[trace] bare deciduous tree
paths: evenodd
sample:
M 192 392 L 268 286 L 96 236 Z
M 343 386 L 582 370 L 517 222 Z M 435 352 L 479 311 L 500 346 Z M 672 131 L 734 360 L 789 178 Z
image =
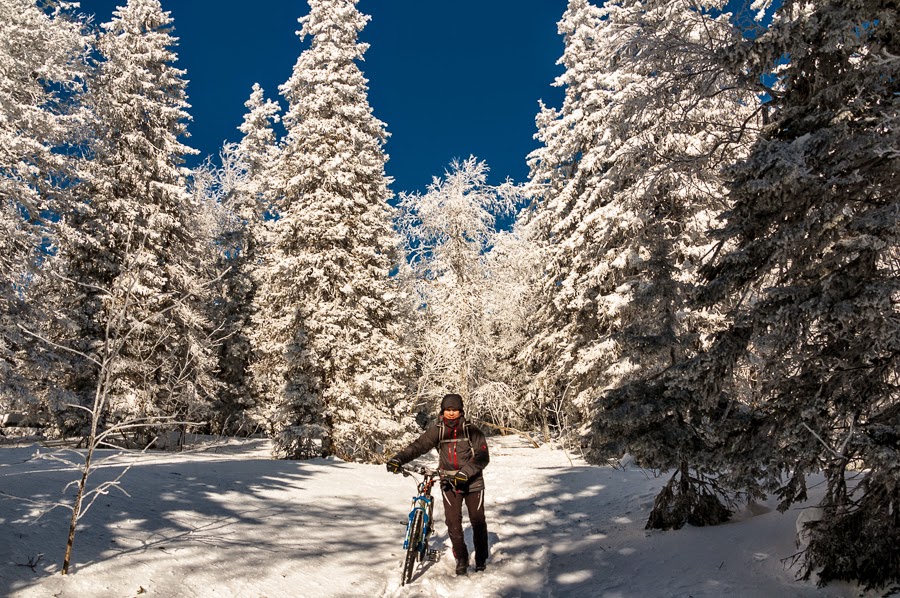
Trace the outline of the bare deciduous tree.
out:
M 80 470 L 80 477 L 66 486 L 67 491 L 73 484 L 77 490 L 71 505 L 55 504 L 71 509 L 71 517 L 62 571 L 65 576 L 69 570 L 78 522 L 99 497 L 104 495 L 114 488 L 124 492 L 119 482 L 128 470 L 127 467 L 113 479 L 89 486 L 89 478 L 96 467 L 95 454 L 100 447 L 110 446 L 114 437 L 145 433 L 163 427 L 181 426 L 183 432 L 196 423 L 179 416 L 191 415 L 190 405 L 155 406 L 157 409 L 169 407 L 174 414 L 134 416 L 118 420 L 110 417 L 111 401 L 135 399 L 119 396 L 118 379 L 123 374 L 119 364 L 123 358 L 123 348 L 127 345 L 142 347 L 151 353 L 158 344 L 166 342 L 167 332 L 158 333 L 155 339 L 146 338 L 147 334 L 166 329 L 149 326 L 152 320 L 163 318 L 168 311 L 179 308 L 182 298 L 177 298 L 159 309 L 139 312 L 146 316 L 135 321 L 131 316 L 138 303 L 147 300 L 141 294 L 141 284 L 145 271 L 137 258 L 144 243 L 145 238 L 126 255 L 124 272 L 117 278 L 114 288 L 93 288 L 103 299 L 109 316 L 104 325 L 103 342 L 98 352 L 90 354 L 58 344 L 22 326 L 24 333 L 61 350 L 75 353 L 97 369 L 93 401 L 89 407 L 75 404 L 68 406 L 88 413 L 89 431 L 83 440 L 84 449 L 81 462 L 65 456 L 66 452 L 53 453 L 48 457 Z M 181 361 L 163 373 L 163 380 L 144 380 L 144 384 L 155 386 L 153 394 L 166 389 L 171 396 L 179 396 L 180 390 L 192 375 L 191 355 L 187 352 Z M 149 448 L 153 441 L 152 436 L 144 436 L 143 449 Z M 144 337 L 139 344 L 132 341 L 138 336 Z M 84 286 L 76 281 L 68 280 L 73 285 Z

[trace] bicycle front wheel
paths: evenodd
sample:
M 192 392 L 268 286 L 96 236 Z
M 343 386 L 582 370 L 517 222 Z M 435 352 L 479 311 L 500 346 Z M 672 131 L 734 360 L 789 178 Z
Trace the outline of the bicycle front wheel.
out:
M 422 540 L 424 521 L 424 516 L 422 511 L 418 510 L 415 515 L 411 527 L 412 531 L 409 541 L 405 558 L 401 581 L 401 585 L 404 585 L 410 581 L 419 555 L 419 547 Z
M 427 520 L 427 524 L 423 523 L 422 539 L 423 543 L 423 548 L 419 553 L 419 561 L 424 562 L 428 556 L 429 538 L 433 530 L 433 521 L 431 513 L 433 505 L 429 503 Z

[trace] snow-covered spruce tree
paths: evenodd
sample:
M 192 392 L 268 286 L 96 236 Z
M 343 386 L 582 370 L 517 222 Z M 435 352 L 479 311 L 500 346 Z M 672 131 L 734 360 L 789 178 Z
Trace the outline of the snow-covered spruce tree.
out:
M 669 388 L 711 403 L 734 391 L 744 371 L 755 381 L 744 401 L 746 407 L 731 414 L 739 423 L 727 449 L 734 476 L 763 477 L 780 496 L 782 510 L 807 497 L 805 475 L 822 469 L 828 485 L 821 503 L 822 517 L 808 526 L 809 543 L 804 554 L 804 575 L 818 574 L 820 581 L 855 579 L 870 587 L 900 581 L 900 444 L 900 394 L 897 387 L 900 350 L 900 280 L 898 276 L 898 214 L 900 210 L 898 78 L 900 74 L 900 41 L 895 3 L 875 0 L 786 2 L 777 11 L 772 27 L 753 47 L 757 76 L 774 68 L 779 80 L 772 91 L 771 119 L 748 159 L 733 170 L 732 195 L 735 204 L 725 220 L 720 249 L 707 271 L 710 280 L 703 298 L 727 306 L 736 296 L 742 299 L 729 313 L 730 326 L 706 354 L 684 366 L 682 375 Z
M 563 422 L 582 423 L 583 417 L 573 406 L 565 381 L 566 371 L 570 368 L 571 355 L 558 352 L 564 345 L 564 312 L 554 302 L 565 265 L 552 263 L 562 249 L 561 245 L 554 246 L 561 237 L 554 231 L 572 209 L 572 184 L 578 172 L 578 160 L 593 140 L 592 125 L 580 122 L 590 118 L 587 107 L 598 103 L 599 99 L 590 100 L 595 87 L 594 76 L 600 70 L 592 64 L 591 57 L 601 15 L 596 7 L 585 0 L 571 0 L 558 25 L 558 31 L 565 41 L 564 55 L 557 61 L 566 71 L 554 81 L 555 86 L 565 87 L 565 99 L 561 110 L 540 104 L 541 109 L 536 118 L 537 132 L 535 136 L 541 146 L 529 156 L 530 173 L 525 193 L 533 200 L 529 207 L 518 215 L 516 225 L 538 253 L 538 263 L 543 265 L 543 275 L 534 280 L 535 309 L 532 314 L 533 323 L 529 338 L 520 355 L 521 367 L 531 375 L 526 397 L 535 425 L 539 425 L 546 431 L 554 427 L 562 437 Z
M 410 413 L 409 387 L 411 351 L 401 344 L 406 321 L 396 283 L 390 276 L 399 258 L 400 241 L 393 228 L 383 146 L 387 135 L 383 123 L 374 117 L 367 99 L 367 82 L 357 65 L 368 46 L 357 39 L 369 18 L 358 11 L 355 0 L 310 0 L 310 13 L 301 19 L 300 39 L 311 38 L 310 46 L 302 52 L 289 79 L 280 89 L 289 104 L 283 120 L 287 132 L 271 176 L 277 218 L 270 221 L 271 237 L 256 303 L 254 341 L 256 354 L 253 371 L 263 404 L 262 415 L 274 440 L 277 457 L 297 458 L 325 452 L 350 460 L 380 460 L 397 448 L 414 425 Z
M 486 316 L 488 289 L 487 270 L 483 254 L 491 245 L 496 234 L 495 221 L 497 213 L 509 211 L 512 201 L 511 186 L 495 187 L 486 183 L 488 168 L 485 162 L 472 157 L 462 162 L 454 161 L 443 179 L 435 177 L 425 194 L 404 194 L 399 205 L 403 212 L 401 227 L 406 237 L 410 261 L 416 273 L 415 279 L 420 300 L 421 337 L 418 343 L 420 376 L 417 394 L 419 402 L 434 407 L 447 392 L 457 392 L 467 399 L 467 414 L 487 419 L 491 416 L 491 406 L 478 403 L 482 385 L 503 382 L 492 377 L 495 362 Z M 499 402 L 509 402 L 513 397 L 507 397 Z
M 20 326 L 44 333 L 57 325 L 50 290 L 55 282 L 42 275 L 55 240 L 46 214 L 60 210 L 56 197 L 70 161 L 66 154 L 58 149 L 71 143 L 80 116 L 72 103 L 83 87 L 88 39 L 81 33 L 81 26 L 59 3 L 30 0 L 10 0 L 0 5 L 0 171 L 0 411 L 14 410 L 27 413 L 42 423 L 50 423 L 67 399 L 57 391 L 59 379 L 65 376 L 65 368 L 59 364 L 68 357 L 56 355 L 49 347 L 24 334 Z
M 565 403 L 562 413 L 583 423 L 581 444 L 590 460 L 599 460 L 627 449 L 645 466 L 676 471 L 671 483 L 659 498 L 648 526 L 665 528 L 722 521 L 728 514 L 703 475 L 717 470 L 706 462 L 711 437 L 700 422 L 707 406 L 684 397 L 665 400 L 625 390 L 632 381 L 653 379 L 677 361 L 702 349 L 707 334 L 716 328 L 715 314 L 692 308 L 691 297 L 699 265 L 713 243 L 706 234 L 711 222 L 727 205 L 727 194 L 719 169 L 746 153 L 758 104 L 728 71 L 719 53 L 742 39 L 725 15 L 715 16 L 709 12 L 725 3 L 672 0 L 615 0 L 598 9 L 585 0 L 572 0 L 559 26 L 567 41 L 562 61 L 567 70 L 556 83 L 567 88 L 562 110 L 544 109 L 537 118 L 542 146 L 531 155 L 531 190 L 539 201 L 528 225 L 539 244 L 546 246 L 547 280 L 539 330 L 524 355 L 537 369 L 534 394 Z
M 246 104 L 248 110 L 239 129 L 244 135 L 239 143 L 227 145 L 221 154 L 222 164 L 216 183 L 218 201 L 225 214 L 218 233 L 219 267 L 224 273 L 218 285 L 216 319 L 222 323 L 222 340 L 218 348 L 218 376 L 223 385 L 215 406 L 214 429 L 224 433 L 251 432 L 254 427 L 249 413 L 256 407 L 255 387 L 250 379 L 252 310 L 259 281 L 256 272 L 263 254 L 262 241 L 263 220 L 271 202 L 268 178 L 277 149 L 276 138 L 272 125 L 279 120 L 278 103 L 265 99 L 262 88 L 256 83 Z
M 207 228 L 197 221 L 200 207 L 193 205 L 187 192 L 183 157 L 194 151 L 179 141 L 188 120 L 184 72 L 171 65 L 176 59 L 170 14 L 163 11 L 158 0 L 131 0 L 115 11 L 97 39 L 98 64 L 89 85 L 87 103 L 94 114 L 77 192 L 80 200 L 64 218 L 60 256 L 64 260 L 66 277 L 72 282 L 70 309 L 75 328 L 71 341 L 83 354 L 94 355 L 100 349 L 112 308 L 104 298 L 121 284 L 120 277 L 140 276 L 135 302 L 117 333 L 130 336 L 118 354 L 120 361 L 109 389 L 109 420 L 165 415 L 190 420 L 205 420 L 214 389 L 211 326 L 203 313 L 209 290 L 203 286 L 203 244 L 210 242 L 196 233 Z M 97 369 L 84 363 L 74 389 L 86 403 L 97 386 Z

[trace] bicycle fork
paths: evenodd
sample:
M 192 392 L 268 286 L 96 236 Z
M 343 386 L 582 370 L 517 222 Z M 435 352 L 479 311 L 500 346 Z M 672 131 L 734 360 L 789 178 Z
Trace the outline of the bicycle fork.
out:
M 403 546 L 404 551 L 409 548 L 411 542 L 415 542 L 417 551 L 422 552 L 428 537 L 433 531 L 431 513 L 433 506 L 433 499 L 429 497 L 420 496 L 414 498 L 412 508 L 409 514 L 407 528 Z M 420 510 L 423 515 L 423 525 L 421 537 L 417 538 L 410 538 L 414 530 L 414 522 L 416 515 Z

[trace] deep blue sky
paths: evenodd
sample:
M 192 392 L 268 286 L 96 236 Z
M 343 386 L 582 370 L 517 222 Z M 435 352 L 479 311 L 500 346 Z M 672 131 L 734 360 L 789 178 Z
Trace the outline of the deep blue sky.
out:
M 359 0 L 358 9 L 372 17 L 361 38 L 371 45 L 361 66 L 369 82 L 369 99 L 376 116 L 388 125 L 388 174 L 395 178 L 393 191 L 424 191 L 432 176 L 441 175 L 454 157 L 465 158 L 472 154 L 488 163 L 493 183 L 509 177 L 520 183 L 527 177 L 526 154 L 536 146 L 534 120 L 540 98 L 553 107 L 561 105 L 562 91 L 550 85 L 562 69 L 555 64 L 564 48 L 556 26 L 566 8 L 567 0 Z M 187 70 L 189 100 L 192 105 L 188 144 L 202 151 L 200 157 L 190 159 L 190 165 L 219 150 L 224 140 L 237 141 L 246 100 L 255 81 L 264 87 L 267 96 L 284 104 L 277 87 L 287 80 L 301 51 L 306 47 L 294 33 L 300 28 L 296 19 L 310 10 L 305 0 L 162 0 L 163 9 L 171 11 L 179 43 L 177 67 Z M 98 23 L 110 21 L 114 6 L 125 4 L 125 0 L 81 0 L 81 12 L 95 15 Z

